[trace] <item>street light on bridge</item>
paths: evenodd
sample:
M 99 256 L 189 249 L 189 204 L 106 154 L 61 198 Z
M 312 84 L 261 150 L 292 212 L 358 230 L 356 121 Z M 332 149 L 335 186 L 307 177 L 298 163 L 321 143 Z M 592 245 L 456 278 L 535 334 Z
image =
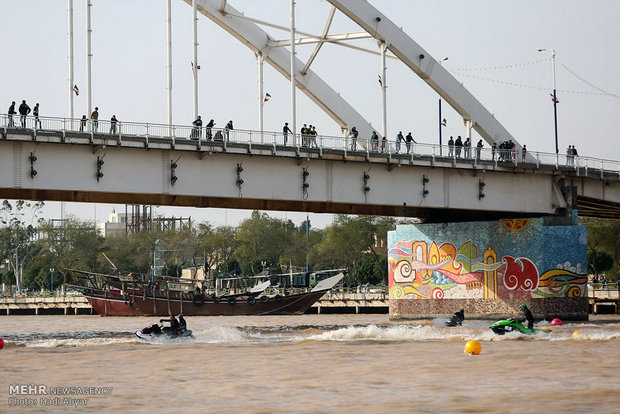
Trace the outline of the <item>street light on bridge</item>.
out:
M 440 94 L 439 101 L 439 145 L 440 157 L 442 154 L 442 129 L 443 123 L 442 114 L 442 110 L 441 106 L 442 102 L 441 96 Z M 448 57 L 444 57 L 438 61 L 438 62 L 441 67 L 442 62 L 448 60 Z
M 555 138 L 556 155 L 559 154 L 558 138 L 557 123 L 557 103 L 558 103 L 556 91 L 555 61 L 556 52 L 554 49 L 542 48 L 537 48 L 538 52 L 550 51 L 552 54 L 552 68 L 553 90 L 554 116 Z

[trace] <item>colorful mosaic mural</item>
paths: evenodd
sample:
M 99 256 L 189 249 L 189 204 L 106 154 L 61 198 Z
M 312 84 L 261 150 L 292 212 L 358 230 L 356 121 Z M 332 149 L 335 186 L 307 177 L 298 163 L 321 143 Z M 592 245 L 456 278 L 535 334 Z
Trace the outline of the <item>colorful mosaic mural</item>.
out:
M 390 298 L 431 299 L 451 298 L 455 299 L 496 298 L 518 299 L 523 298 L 578 297 L 586 295 L 586 281 L 585 229 L 580 226 L 544 226 L 541 220 L 527 219 L 511 219 L 493 222 L 406 225 L 400 226 L 388 236 L 389 251 L 388 255 Z

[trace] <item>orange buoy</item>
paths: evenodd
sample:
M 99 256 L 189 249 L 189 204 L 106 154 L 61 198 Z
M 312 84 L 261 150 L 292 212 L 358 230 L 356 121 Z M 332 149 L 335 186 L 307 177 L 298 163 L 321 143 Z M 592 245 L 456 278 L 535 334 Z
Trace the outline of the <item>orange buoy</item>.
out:
M 473 355 L 479 355 L 481 351 L 481 346 L 479 342 L 475 340 L 471 340 L 466 343 L 464 351 L 466 354 Z
M 572 335 L 572 337 L 577 337 L 581 335 L 581 331 L 579 330 L 575 330 Z

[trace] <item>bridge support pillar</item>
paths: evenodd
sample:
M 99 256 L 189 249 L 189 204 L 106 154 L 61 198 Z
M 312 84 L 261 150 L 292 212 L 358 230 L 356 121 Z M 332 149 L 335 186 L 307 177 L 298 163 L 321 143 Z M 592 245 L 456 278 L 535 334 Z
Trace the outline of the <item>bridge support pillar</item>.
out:
M 67 315 L 68 308 L 66 307 L 64 307 L 64 315 Z
M 35 308 L 35 315 L 39 315 L 39 308 L 37 305 Z
M 358 314 L 359 314 L 359 306 L 355 306 L 355 313 Z
M 10 315 L 10 309 L 8 306 L 6 309 L 6 314 L 7 316 Z
M 519 304 L 526 303 L 537 319 L 560 318 L 570 320 L 588 320 L 586 237 L 586 228 L 577 224 L 576 210 L 570 220 L 558 220 L 554 217 L 540 218 L 508 219 L 484 222 L 419 224 L 415 225 L 400 225 L 388 234 L 389 308 L 391 319 L 410 319 L 448 316 L 462 308 L 469 317 L 495 319 L 520 315 Z
M 74 315 L 78 315 L 78 309 L 76 306 L 74 309 Z

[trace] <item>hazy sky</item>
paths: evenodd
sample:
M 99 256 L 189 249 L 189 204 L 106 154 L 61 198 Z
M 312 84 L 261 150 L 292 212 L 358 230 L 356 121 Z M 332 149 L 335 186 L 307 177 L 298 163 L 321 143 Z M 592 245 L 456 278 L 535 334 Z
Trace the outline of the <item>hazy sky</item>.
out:
M 620 0 L 526 1 L 477 0 L 459 1 L 373 0 L 372 4 L 396 23 L 435 58 L 450 57 L 444 64 L 520 142 L 527 145 L 530 151 L 554 152 L 551 54 L 536 52 L 538 47 L 557 50 L 558 123 L 560 152 L 574 144 L 581 155 L 620 160 L 620 46 Z M 115 114 L 120 121 L 167 123 L 165 0 L 93 0 L 92 16 L 93 88 L 92 99 L 103 120 Z M 0 0 L 0 110 L 5 113 L 11 101 L 40 102 L 42 116 L 68 116 L 67 0 Z M 254 53 L 202 15 L 199 19 L 199 113 L 206 119 L 214 118 L 219 127 L 232 118 L 239 129 L 258 129 L 257 67 Z M 381 126 L 381 92 L 377 79 L 380 69 L 379 57 L 326 43 L 312 68 L 379 130 Z M 389 137 L 392 141 L 398 130 L 411 131 L 417 142 L 438 143 L 437 96 L 428 86 L 400 62 L 388 60 L 388 115 Z M 191 7 L 181 0 L 173 0 L 173 123 L 188 124 L 192 122 L 192 58 Z M 265 106 L 264 125 L 266 130 L 279 130 L 290 114 L 289 81 L 265 64 L 264 89 L 272 98 Z M 85 0 L 74 0 L 74 35 L 75 81 L 81 92 L 74 102 L 76 118 L 86 113 Z M 288 0 L 229 0 L 230 4 L 247 15 L 286 26 L 289 20 Z M 297 0 L 297 29 L 320 35 L 331 6 L 326 0 Z M 319 134 L 339 135 L 339 126 L 299 92 L 297 100 L 297 124 L 316 124 Z M 232 224 L 251 213 L 247 211 L 159 207 L 157 213 Z M 65 210 L 84 218 L 105 218 L 114 206 L 67 203 Z M 448 121 L 443 135 L 466 135 L 461 117 L 444 103 L 443 117 Z M 359 28 L 338 11 L 330 33 L 358 32 Z M 314 225 L 323 226 L 331 221 L 330 215 L 310 214 Z M 53 218 L 60 215 L 59 203 L 49 203 L 45 213 Z M 298 56 L 305 61 L 315 46 L 297 47 Z M 367 38 L 354 44 L 378 51 L 376 42 Z M 265 28 L 275 39 L 288 39 L 288 33 Z M 306 214 L 290 213 L 286 216 L 298 223 Z

